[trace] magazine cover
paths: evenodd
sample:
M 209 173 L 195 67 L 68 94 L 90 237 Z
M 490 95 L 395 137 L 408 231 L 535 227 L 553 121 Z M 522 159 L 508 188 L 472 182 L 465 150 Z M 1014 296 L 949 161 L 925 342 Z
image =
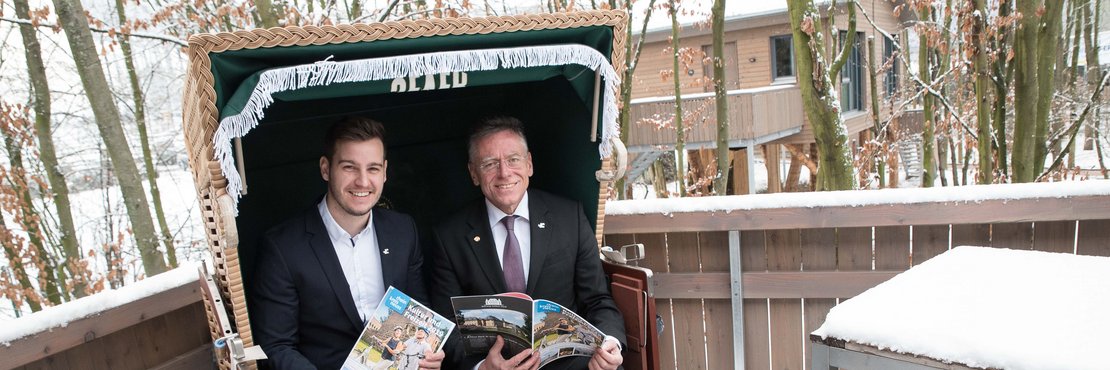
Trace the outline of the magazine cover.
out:
M 502 352 L 503 358 L 510 358 L 528 347 L 540 353 L 540 367 L 560 358 L 570 356 L 591 356 L 601 344 L 605 334 L 572 311 L 554 302 L 541 299 L 534 301 L 526 295 L 519 293 L 506 293 L 497 295 L 452 297 L 452 302 L 462 341 L 467 355 L 485 355 L 499 334 L 505 339 L 506 345 Z
M 532 300 L 526 296 L 520 295 L 496 295 L 492 296 L 473 296 L 453 297 L 452 302 L 466 355 L 485 355 L 492 346 L 499 334 L 506 341 L 501 354 L 505 358 L 510 358 L 527 348 L 531 348 Z
M 455 327 L 455 323 L 436 313 L 424 305 L 391 286 L 388 290 L 370 318 L 359 339 L 354 345 L 342 367 L 343 370 L 415 370 L 424 356 L 425 350 L 430 349 L 434 352 L 441 349 L 447 337 Z
M 534 302 L 535 311 L 533 317 L 533 347 L 540 355 L 540 367 L 545 365 L 559 358 L 570 356 L 592 356 L 595 351 L 602 343 L 604 335 L 601 331 L 572 311 L 552 301 L 540 299 Z

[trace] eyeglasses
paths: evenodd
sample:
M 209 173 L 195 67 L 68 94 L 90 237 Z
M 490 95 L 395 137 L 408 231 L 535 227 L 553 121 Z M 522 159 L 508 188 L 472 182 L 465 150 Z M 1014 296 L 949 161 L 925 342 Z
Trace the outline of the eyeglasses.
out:
M 478 165 L 478 169 L 482 172 L 488 173 L 498 171 L 503 162 L 505 167 L 512 169 L 520 169 L 524 167 L 525 161 L 525 157 L 521 155 L 513 155 L 503 159 L 488 159 L 482 162 Z

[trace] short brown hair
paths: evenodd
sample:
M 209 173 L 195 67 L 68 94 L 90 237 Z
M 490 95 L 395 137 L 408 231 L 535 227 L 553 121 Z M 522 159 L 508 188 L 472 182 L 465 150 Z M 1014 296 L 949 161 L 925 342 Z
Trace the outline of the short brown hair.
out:
M 354 116 L 350 116 L 331 126 L 325 136 L 324 147 L 324 155 L 330 162 L 335 152 L 336 144 L 340 141 L 349 141 L 360 142 L 370 140 L 376 138 L 383 141 L 383 152 L 384 150 L 384 128 L 382 124 L 375 120 L 363 117 Z
M 468 159 L 472 161 L 477 154 L 477 142 L 486 137 L 504 131 L 508 131 L 513 133 L 520 137 L 524 145 L 525 150 L 528 151 L 527 140 L 524 131 L 523 124 L 519 119 L 509 116 L 493 116 L 482 119 L 473 129 L 468 142 Z

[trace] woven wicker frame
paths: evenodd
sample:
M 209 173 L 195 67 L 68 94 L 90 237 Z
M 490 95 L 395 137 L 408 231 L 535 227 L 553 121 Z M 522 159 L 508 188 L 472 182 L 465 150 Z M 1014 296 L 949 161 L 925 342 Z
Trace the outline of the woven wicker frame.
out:
M 226 191 L 227 182 L 214 156 L 213 137 L 219 123 L 209 54 L 235 50 L 290 46 L 336 44 L 449 35 L 466 35 L 597 26 L 611 26 L 614 32 L 611 62 L 619 76 L 624 74 L 627 16 L 623 11 L 610 10 L 481 18 L 462 18 L 419 20 L 365 24 L 274 28 L 226 33 L 193 35 L 189 39 L 188 54 L 190 62 L 183 97 L 183 115 L 184 135 L 208 242 L 215 266 L 215 278 L 225 309 L 231 313 L 233 324 L 246 346 L 253 345 L 237 252 L 238 240 L 234 216 L 234 205 Z M 604 208 L 611 183 L 600 183 L 596 236 L 600 244 L 604 221 Z M 212 311 L 216 303 L 205 298 L 205 303 L 213 340 L 224 336 L 224 328 L 219 328 Z M 218 363 L 223 370 L 231 366 L 224 357 Z M 611 169 L 613 162 L 607 159 L 603 161 L 603 169 Z

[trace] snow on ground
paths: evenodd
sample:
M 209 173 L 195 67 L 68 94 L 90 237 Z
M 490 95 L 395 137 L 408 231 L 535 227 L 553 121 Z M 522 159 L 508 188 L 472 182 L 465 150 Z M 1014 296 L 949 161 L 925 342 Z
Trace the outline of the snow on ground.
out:
M 825 321 L 813 334 L 852 341 L 898 352 L 908 353 L 985 368 L 1026 369 L 1106 369 L 1106 350 L 1110 345 L 1110 316 L 1106 315 L 1110 302 L 1110 258 L 1032 251 L 962 246 L 955 248 L 914 267 L 867 291 L 832 308 Z
M 188 262 L 175 269 L 140 281 L 129 284 L 116 290 L 105 291 L 75 300 L 62 305 L 47 308 L 16 320 L 3 321 L 4 330 L 0 331 L 0 345 L 9 346 L 12 341 L 47 330 L 67 326 L 70 322 L 91 316 L 161 292 L 188 284 L 197 284 L 199 262 Z

